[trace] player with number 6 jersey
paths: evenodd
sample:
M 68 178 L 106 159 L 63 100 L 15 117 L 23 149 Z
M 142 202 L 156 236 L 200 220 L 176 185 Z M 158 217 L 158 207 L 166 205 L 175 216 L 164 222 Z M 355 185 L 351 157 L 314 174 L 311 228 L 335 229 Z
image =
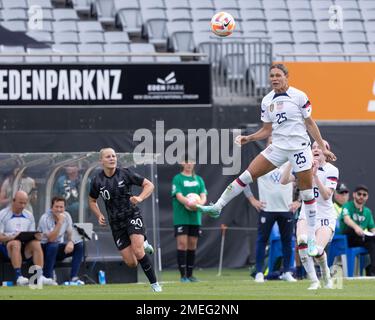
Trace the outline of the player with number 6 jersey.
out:
M 110 148 L 105 148 L 100 151 L 100 161 L 103 168 L 93 179 L 91 183 L 89 197 L 89 205 L 91 210 L 96 216 L 100 225 L 106 225 L 106 220 L 99 208 L 97 202 L 100 195 L 104 202 L 113 236 L 116 245 L 121 254 L 124 261 L 129 267 L 135 267 L 140 264 L 150 282 L 153 291 L 158 292 L 162 291 L 161 286 L 157 282 L 155 273 L 149 257 L 145 253 L 145 228 L 140 210 L 137 206 L 152 194 L 154 186 L 150 181 L 127 168 L 123 168 L 117 167 L 117 156 L 114 150 Z M 138 186 L 142 188 L 141 193 L 137 196 L 132 193 L 132 186 Z
M 312 151 L 314 159 L 313 170 L 313 185 L 314 195 L 317 202 L 317 209 L 315 229 L 316 241 L 318 253 L 315 258 L 321 269 L 325 288 L 331 289 L 333 285 L 330 274 L 327 262 L 327 256 L 325 252 L 325 248 L 332 239 L 335 231 L 336 223 L 336 212 L 334 208 L 332 199 L 334 191 L 336 188 L 339 175 L 339 170 L 330 163 L 327 162 L 318 144 L 315 141 L 312 146 Z M 315 290 L 321 287 L 321 286 L 316 274 L 313 258 L 308 255 L 307 250 L 307 214 L 305 205 L 303 202 L 297 224 L 297 237 L 298 251 L 303 265 L 309 277 L 312 282 L 308 290 Z M 294 176 L 290 174 L 291 165 L 289 164 L 281 179 L 281 183 L 285 184 L 295 180 Z M 328 142 L 324 141 L 327 149 L 330 149 Z
M 307 212 L 308 230 L 308 254 L 313 257 L 318 253 L 315 242 L 315 226 L 316 204 L 312 187 L 312 156 L 308 132 L 319 145 L 323 153 L 329 161 L 335 161 L 336 157 L 324 144 L 319 129 L 311 116 L 312 110 L 311 104 L 305 93 L 288 85 L 288 69 L 282 64 L 273 64 L 269 70 L 269 79 L 273 90 L 263 98 L 261 106 L 261 118 L 263 125 L 261 129 L 254 133 L 246 136 L 239 135 L 235 141 L 239 146 L 251 142 L 265 139 L 271 135 L 273 143 L 264 150 L 253 160 L 245 171 L 227 187 L 217 202 L 209 206 L 197 206 L 201 211 L 214 217 L 218 217 L 222 209 L 226 204 L 243 191 L 246 186 L 265 174 L 280 166 L 289 160 L 298 177 L 298 187 Z

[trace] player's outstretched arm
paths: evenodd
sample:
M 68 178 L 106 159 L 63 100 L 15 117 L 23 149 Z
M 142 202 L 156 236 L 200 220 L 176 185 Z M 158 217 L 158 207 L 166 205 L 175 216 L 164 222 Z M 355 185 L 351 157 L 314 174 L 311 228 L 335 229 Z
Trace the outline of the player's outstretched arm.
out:
M 319 129 L 315 121 L 310 117 L 306 118 L 305 117 L 305 122 L 306 128 L 309 133 L 318 144 L 321 149 L 323 153 L 326 157 L 328 161 L 336 161 L 336 156 L 332 152 L 327 149 L 325 143 L 324 143 Z
M 261 140 L 268 138 L 272 133 L 272 123 L 263 123 L 263 125 L 261 129 L 260 129 L 256 132 L 250 135 L 246 136 L 237 136 L 235 140 L 235 143 L 239 145 L 243 145 L 250 142 Z

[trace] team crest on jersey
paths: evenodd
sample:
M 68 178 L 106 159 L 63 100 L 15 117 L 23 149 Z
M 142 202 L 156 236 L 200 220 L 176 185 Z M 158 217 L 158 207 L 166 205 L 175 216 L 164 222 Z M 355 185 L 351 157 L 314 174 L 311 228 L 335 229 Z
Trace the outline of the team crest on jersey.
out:
M 270 108 L 270 112 L 273 112 L 274 108 L 274 104 L 272 103 L 269 108 Z
M 276 103 L 276 110 L 278 110 L 279 111 L 283 109 L 283 101 L 279 101 L 277 102 Z

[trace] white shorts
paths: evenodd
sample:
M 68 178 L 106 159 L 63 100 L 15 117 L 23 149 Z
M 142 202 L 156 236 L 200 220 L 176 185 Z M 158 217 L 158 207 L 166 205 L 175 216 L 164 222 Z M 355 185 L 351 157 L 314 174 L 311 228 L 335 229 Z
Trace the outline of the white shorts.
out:
M 332 234 L 330 239 L 329 240 L 330 243 L 334 235 L 336 226 L 336 218 L 329 217 L 321 218 L 323 217 L 318 217 L 316 218 L 315 227 L 315 232 L 320 228 L 325 226 L 326 227 L 330 228 L 332 230 Z M 299 215 L 298 220 L 306 220 L 305 214 L 303 210 L 302 209 Z
M 264 150 L 261 153 L 267 160 L 277 167 L 279 167 L 283 164 L 288 161 L 292 164 L 293 172 L 300 172 L 311 169 L 312 163 L 313 158 L 311 148 L 307 147 L 303 149 L 295 150 L 287 150 L 281 149 L 271 144 Z

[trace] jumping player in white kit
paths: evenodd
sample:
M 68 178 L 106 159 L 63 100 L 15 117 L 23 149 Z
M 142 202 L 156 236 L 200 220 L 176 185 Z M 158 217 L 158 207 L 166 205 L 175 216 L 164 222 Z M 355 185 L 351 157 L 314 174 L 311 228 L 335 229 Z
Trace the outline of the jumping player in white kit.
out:
M 315 141 L 312 146 L 312 151 L 314 159 L 313 170 L 314 193 L 317 204 L 317 209 L 315 229 L 316 241 L 318 253 L 315 258 L 321 269 L 324 284 L 324 288 L 331 289 L 333 284 L 331 279 L 330 272 L 327 262 L 327 256 L 324 250 L 327 245 L 332 239 L 335 231 L 336 221 L 336 212 L 334 208 L 332 199 L 334 191 L 336 188 L 339 175 L 339 170 L 330 163 L 326 162 L 326 159 L 321 150 Z M 303 265 L 312 283 L 308 289 L 315 290 L 321 287 L 320 282 L 316 274 L 313 258 L 308 255 L 307 250 L 307 230 L 306 209 L 303 203 L 302 205 L 297 224 L 297 237 L 298 251 Z M 290 174 L 291 165 L 290 164 L 284 172 L 284 176 L 281 179 L 281 183 L 285 184 L 295 180 L 294 176 Z M 328 142 L 324 141 L 328 150 L 330 148 Z
M 228 186 L 216 203 L 208 206 L 197 206 L 202 212 L 217 218 L 225 205 L 244 190 L 245 186 L 251 183 L 261 176 L 280 166 L 287 161 L 291 162 L 298 179 L 298 187 L 307 212 L 306 218 L 308 225 L 308 254 L 313 257 L 318 253 L 315 243 L 315 226 L 316 204 L 312 187 L 312 156 L 308 132 L 319 145 L 323 153 L 329 161 L 335 161 L 336 157 L 324 144 L 318 127 L 311 117 L 312 107 L 305 93 L 288 85 L 288 69 L 282 64 L 275 64 L 270 67 L 269 76 L 273 90 L 263 98 L 261 105 L 261 118 L 263 125 L 261 129 L 250 135 L 236 137 L 236 142 L 239 146 L 250 142 L 265 139 L 272 134 L 273 143 L 260 153 L 256 158 L 252 160 L 248 168 Z

